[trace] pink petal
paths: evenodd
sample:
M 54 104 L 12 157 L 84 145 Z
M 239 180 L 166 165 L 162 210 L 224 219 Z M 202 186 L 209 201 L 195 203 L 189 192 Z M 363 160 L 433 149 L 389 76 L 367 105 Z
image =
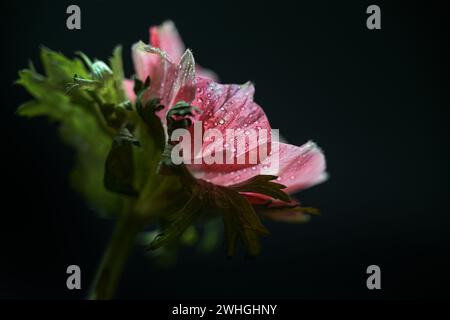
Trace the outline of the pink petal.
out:
M 167 53 L 168 55 L 174 62 L 179 63 L 185 50 L 185 46 L 176 28 L 175 24 L 171 21 L 164 21 L 161 25 L 157 26 L 153 26 L 149 29 L 150 37 L 150 44 L 154 47 L 158 48 Z M 197 64 L 196 69 L 197 75 L 217 81 L 218 79 L 216 74 L 210 70 L 201 67 Z
M 185 50 L 185 46 L 176 28 L 174 23 L 171 21 L 165 21 L 159 26 L 152 26 L 149 31 L 150 35 L 150 44 L 154 47 L 159 48 L 167 53 L 175 62 L 179 62 Z
M 211 150 L 223 150 L 223 161 L 225 164 L 226 149 L 232 150 L 233 148 L 237 148 L 233 161 L 234 165 L 203 164 L 202 170 L 209 171 L 229 171 L 234 170 L 240 167 L 248 167 L 249 163 L 248 154 L 254 149 L 247 145 L 241 150 L 235 145 L 235 141 L 247 139 L 253 132 L 258 138 L 256 148 L 267 146 L 268 140 L 270 143 L 270 133 L 271 131 L 269 122 L 261 107 L 253 101 L 254 87 L 250 82 L 240 85 L 229 85 L 219 84 L 208 79 L 197 77 L 197 92 L 196 97 L 192 104 L 198 108 L 202 112 L 194 119 L 202 122 L 203 134 L 209 129 L 217 129 L 222 135 L 224 141 L 203 141 L 203 157 L 207 154 L 211 154 Z M 226 129 L 232 129 L 235 133 L 235 140 L 226 140 Z M 246 157 L 245 165 L 237 165 L 237 159 L 241 157 Z M 267 139 L 264 141 L 259 133 L 265 130 Z M 263 160 L 258 157 L 257 161 Z M 202 154 L 196 156 L 201 158 Z M 253 165 L 259 163 L 254 161 Z
M 201 77 L 204 78 L 210 79 L 216 82 L 220 81 L 216 73 L 209 69 L 204 68 L 197 64 L 196 67 L 196 74 Z
M 148 76 L 150 76 L 152 80 L 158 76 L 161 72 L 160 68 L 161 68 L 162 53 L 159 54 L 155 52 L 151 53 L 144 49 L 147 47 L 143 42 L 139 42 L 132 46 L 132 57 L 133 59 L 135 72 L 137 76 L 141 81 L 145 81 Z
M 323 182 L 327 179 L 326 167 L 326 163 L 324 155 L 320 148 L 315 143 L 310 141 L 300 147 L 284 144 L 280 144 L 280 170 L 278 176 L 278 182 L 287 186 L 287 187 L 284 191 L 288 193 L 294 193 Z
M 285 192 L 290 193 L 294 193 L 322 182 L 326 180 L 327 176 L 325 171 L 326 167 L 324 155 L 314 142 L 309 142 L 300 147 L 283 143 L 279 143 L 279 165 L 277 171 L 270 173 L 278 176 L 277 182 L 286 186 Z M 275 158 L 272 156 L 266 159 L 261 163 L 250 168 L 246 168 L 226 173 L 219 173 L 212 171 L 203 171 L 201 177 L 209 182 L 220 185 L 229 185 L 241 182 L 260 174 L 266 174 L 266 170 L 272 165 Z M 263 199 L 267 197 L 261 196 Z
M 189 103 L 193 101 L 195 97 L 196 93 L 195 78 L 195 63 L 194 58 L 191 51 L 187 49 L 181 58 L 174 81 L 172 85 L 170 101 L 168 105 L 171 106 L 175 105 L 178 101 L 184 101 Z
M 195 97 L 195 64 L 194 59 L 190 50 L 186 50 L 185 54 L 183 55 L 179 65 L 174 64 L 165 52 L 157 48 L 139 42 L 133 46 L 133 58 L 136 71 L 140 80 L 145 81 L 146 77 L 150 75 L 151 81 L 150 91 L 144 95 L 144 100 L 157 97 L 161 99 L 161 103 L 167 108 L 160 114 L 164 120 L 165 111 L 172 106 L 177 102 L 183 100 L 190 103 Z

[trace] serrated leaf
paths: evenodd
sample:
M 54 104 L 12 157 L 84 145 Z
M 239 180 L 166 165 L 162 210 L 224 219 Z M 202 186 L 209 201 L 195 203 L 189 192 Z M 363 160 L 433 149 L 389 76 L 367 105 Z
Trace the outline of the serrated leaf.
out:
M 22 86 L 32 95 L 35 100 L 29 101 L 18 108 L 17 114 L 26 117 L 44 116 L 58 122 L 60 134 L 64 142 L 75 150 L 75 164 L 70 176 L 73 187 L 84 196 L 88 204 L 99 213 L 103 215 L 117 214 L 121 209 L 123 202 L 123 197 L 104 188 L 104 182 L 105 160 L 111 148 L 111 132 L 105 129 L 105 123 L 101 121 L 101 115 L 94 100 L 90 97 L 89 93 L 83 90 L 72 90 L 69 96 L 66 92 L 67 82 L 72 82 L 74 73 L 83 78 L 89 78 L 89 72 L 79 59 L 70 59 L 60 53 L 51 50 L 47 48 L 41 48 L 40 54 L 45 73 L 39 74 L 31 63 L 28 69 L 20 71 L 17 83 Z M 98 93 L 103 95 L 107 102 L 112 96 L 111 92 L 115 90 L 112 84 Z
M 260 194 L 268 196 L 272 198 L 288 202 L 290 201 L 290 197 L 282 190 L 287 186 L 277 183 L 271 181 L 277 179 L 277 176 L 267 175 L 258 175 L 240 183 L 229 186 L 229 187 L 236 191 L 241 192 L 247 192 Z
M 16 113 L 21 116 L 28 117 L 34 117 L 47 115 L 51 113 L 51 110 L 49 110 L 49 105 L 44 103 L 41 103 L 35 100 L 33 100 L 22 104 L 17 110 Z
M 37 99 L 43 101 L 47 101 L 51 103 L 55 100 L 55 96 L 59 99 L 64 99 L 69 100 L 68 98 L 64 98 L 64 93 L 58 92 L 59 88 L 53 84 L 49 82 L 46 77 L 34 71 L 26 69 L 19 71 L 19 78 L 15 83 L 24 87 Z
M 227 253 L 230 257 L 235 254 L 236 243 L 238 238 L 242 241 L 247 252 L 251 256 L 259 255 L 261 249 L 260 246 L 260 237 L 265 236 L 269 234 L 268 230 L 264 227 L 256 213 L 246 197 L 241 195 L 234 190 L 227 187 L 219 187 L 222 205 L 225 234 L 225 238 L 227 246 Z
M 167 226 L 162 233 L 155 237 L 155 239 L 151 242 L 147 248 L 149 250 L 154 250 L 171 243 L 182 235 L 185 231 L 193 222 L 197 217 L 202 207 L 202 203 L 197 197 L 193 196 L 188 201 L 182 209 L 174 215 L 175 219 L 171 222 Z
M 74 59 L 70 59 L 60 53 L 54 51 L 45 47 L 41 47 L 41 60 L 47 77 L 50 82 L 60 87 L 60 89 L 64 89 L 65 85 L 72 80 L 74 73 L 82 77 L 88 77 L 89 73 L 80 59 L 76 58 Z

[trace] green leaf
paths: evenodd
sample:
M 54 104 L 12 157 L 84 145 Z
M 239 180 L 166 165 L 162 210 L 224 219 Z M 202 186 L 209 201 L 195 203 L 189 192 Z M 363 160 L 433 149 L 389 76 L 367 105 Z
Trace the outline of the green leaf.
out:
M 80 78 L 91 80 L 91 73 L 79 58 L 72 59 L 42 46 L 40 54 L 42 64 L 44 71 L 41 75 L 30 62 L 28 69 L 20 71 L 17 83 L 22 86 L 33 96 L 34 100 L 29 101 L 20 106 L 17 111 L 18 116 L 31 117 L 44 116 L 59 123 L 59 131 L 64 142 L 75 150 L 75 158 L 74 167 L 70 175 L 72 186 L 84 196 L 88 204 L 101 214 L 111 215 L 120 212 L 124 201 L 123 196 L 108 190 L 104 187 L 105 173 L 105 160 L 111 150 L 111 142 L 114 135 L 128 120 L 130 112 L 126 112 L 129 102 L 125 99 L 122 90 L 121 80 L 123 76 L 120 53 L 120 48 L 116 48 L 110 61 L 113 72 L 113 77 L 105 82 L 86 90 L 72 89 L 70 94 L 66 94 L 67 85 L 72 82 L 75 74 Z M 125 135 L 122 139 L 128 140 L 131 144 L 135 143 L 131 137 Z M 110 117 L 105 120 L 105 113 L 110 112 Z M 108 106 L 112 106 L 112 111 L 108 110 Z M 92 93 L 96 95 L 94 100 Z
M 139 146 L 139 142 L 133 136 L 128 129 L 125 128 L 120 130 L 118 134 L 114 137 L 111 150 L 106 159 L 105 165 L 104 184 L 107 189 L 111 191 L 131 196 L 138 196 L 138 191 L 133 187 L 134 177 L 134 166 L 132 145 Z
M 57 104 L 62 104 L 59 106 L 57 106 L 56 110 L 52 109 L 49 109 L 50 115 L 56 115 L 52 112 L 57 112 L 64 108 L 67 108 L 67 104 L 70 100 L 64 93 L 59 91 L 59 86 L 52 83 L 44 76 L 32 70 L 27 69 L 19 71 L 19 78 L 15 83 L 24 87 L 37 99 L 41 101 L 50 105 Z
M 277 183 L 271 181 L 277 179 L 277 176 L 267 175 L 258 175 L 240 183 L 228 186 L 238 192 L 247 192 L 256 193 L 264 195 L 287 202 L 291 201 L 289 197 L 283 190 L 287 186 Z
M 16 113 L 21 116 L 33 118 L 31 117 L 42 116 L 52 113 L 50 109 L 49 111 L 49 105 L 47 104 L 41 103 L 35 100 L 31 100 L 23 104 L 17 109 Z
M 74 73 L 82 77 L 88 77 L 89 73 L 80 59 L 76 58 L 74 59 L 70 59 L 60 53 L 51 50 L 45 47 L 41 47 L 41 60 L 47 77 L 49 82 L 59 87 L 63 91 L 65 88 L 66 84 L 72 80 Z
M 195 196 L 192 196 L 181 210 L 174 215 L 174 220 L 168 224 L 164 231 L 157 236 L 155 238 L 149 245 L 147 248 L 149 250 L 154 250 L 173 242 L 181 236 L 193 222 L 197 218 L 202 206 L 202 202 Z
M 110 65 L 113 72 L 114 90 L 116 96 L 116 100 L 119 104 L 127 100 L 128 100 L 123 85 L 124 78 L 125 78 L 123 69 L 122 54 L 122 47 L 120 46 L 116 46 L 113 52 L 113 56 L 110 59 Z
M 235 252 L 236 243 L 239 238 L 242 241 L 247 252 L 251 256 L 259 255 L 261 250 L 259 237 L 269 235 L 268 231 L 262 224 L 254 209 L 245 196 L 241 195 L 233 189 L 226 187 L 220 187 L 220 198 L 218 200 L 222 209 L 224 224 L 224 230 L 228 256 L 233 256 Z

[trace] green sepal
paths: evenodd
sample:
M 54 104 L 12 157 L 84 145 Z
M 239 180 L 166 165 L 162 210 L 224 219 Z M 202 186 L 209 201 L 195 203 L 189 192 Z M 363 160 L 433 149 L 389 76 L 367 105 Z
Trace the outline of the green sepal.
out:
M 194 111 L 199 112 L 197 108 L 184 101 L 178 101 L 173 107 L 169 109 L 166 115 L 167 125 L 168 140 L 164 148 L 160 162 L 158 166 L 158 173 L 165 175 L 178 175 L 187 171 L 182 170 L 178 167 L 185 167 L 182 165 L 177 165 L 173 164 L 171 156 L 173 147 L 178 143 L 170 141 L 170 138 L 174 130 L 184 128 L 182 129 L 187 129 L 191 127 L 192 121 L 189 117 L 194 115 Z
M 161 122 L 160 118 L 155 113 L 164 107 L 160 105 L 160 98 L 154 98 L 150 99 L 144 103 L 143 98 L 144 94 L 148 89 L 151 83 L 149 76 L 146 80 L 143 84 L 139 79 L 135 79 L 134 89 L 137 96 L 136 97 L 135 107 L 137 112 L 145 124 L 148 132 L 155 142 L 156 152 L 162 152 L 164 148 L 165 144 L 165 136 L 164 129 Z
M 140 79 L 139 79 L 136 77 L 134 77 L 134 85 L 133 90 L 136 95 L 136 96 L 140 96 L 141 99 L 142 97 L 142 96 L 145 92 L 151 85 L 151 78 L 148 76 L 143 83 Z
M 105 188 L 114 192 L 131 196 L 138 196 L 138 192 L 134 187 L 134 171 L 133 152 L 132 147 L 141 145 L 134 137 L 127 128 L 123 128 L 118 133 L 113 140 L 112 146 L 105 163 L 104 184 Z
M 199 112 L 201 111 L 197 108 L 184 101 L 179 101 L 173 106 L 169 109 L 166 116 L 167 121 L 168 133 L 169 138 L 174 130 L 182 128 L 187 129 L 191 126 L 192 122 L 189 117 L 194 115 L 194 111 Z
M 147 248 L 153 250 L 173 242 L 180 237 L 183 232 L 198 219 L 219 213 L 222 217 L 224 225 L 224 230 L 227 254 L 229 256 L 234 256 L 238 239 L 242 242 L 249 256 L 258 256 L 261 250 L 260 241 L 260 236 L 265 236 L 269 234 L 268 230 L 264 227 L 254 209 L 246 197 L 240 194 L 235 190 L 229 187 L 217 186 L 202 180 L 186 180 L 185 185 L 190 187 L 193 191 L 190 199 L 183 208 L 173 215 L 173 220 L 168 223 L 162 233 L 156 237 Z M 183 172 L 177 172 L 180 177 L 184 177 Z M 184 168 L 184 166 L 177 166 L 177 168 Z
M 248 192 L 266 195 L 272 198 L 287 202 L 291 201 L 289 195 L 282 190 L 287 186 L 271 181 L 277 179 L 277 176 L 269 175 L 258 175 L 240 183 L 229 186 L 229 187 L 238 192 Z
M 89 78 L 89 71 L 85 67 L 82 61 L 78 58 L 72 59 L 66 57 L 62 54 L 42 46 L 41 48 L 40 55 L 43 67 L 48 80 L 52 84 L 58 87 L 61 91 L 65 90 L 65 87 L 68 82 L 72 81 L 73 75 L 76 74 L 83 78 Z

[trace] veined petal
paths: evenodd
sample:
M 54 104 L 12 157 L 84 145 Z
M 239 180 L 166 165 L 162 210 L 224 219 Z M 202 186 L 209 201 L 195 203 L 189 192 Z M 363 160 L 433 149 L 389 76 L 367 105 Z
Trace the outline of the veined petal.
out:
M 327 177 L 325 170 L 326 166 L 324 155 L 314 142 L 308 142 L 300 147 L 283 143 L 279 143 L 278 166 L 276 164 L 276 158 L 273 153 L 261 163 L 250 168 L 246 168 L 226 173 L 219 173 L 211 171 L 205 171 L 203 177 L 205 180 L 218 185 L 229 185 L 238 183 L 260 174 L 264 174 L 268 168 L 273 167 L 277 170 L 271 174 L 279 176 L 276 181 L 286 186 L 285 192 L 289 193 L 293 193 L 325 181 Z
M 176 28 L 174 23 L 171 21 L 164 21 L 161 25 L 157 26 L 153 26 L 149 28 L 150 38 L 150 44 L 154 47 L 159 48 L 167 53 L 175 62 L 179 62 L 185 50 L 185 46 Z
M 240 167 L 246 167 L 257 164 L 262 160 L 259 156 L 258 151 L 260 148 L 267 147 L 270 142 L 271 128 L 268 120 L 264 112 L 260 106 L 253 101 L 254 89 L 254 85 L 248 82 L 242 85 L 228 84 L 220 84 L 204 78 L 197 77 L 197 90 L 196 97 L 192 104 L 202 112 L 193 120 L 201 121 L 203 132 L 204 133 L 211 129 L 218 130 L 222 136 L 223 140 L 209 140 L 203 139 L 202 152 L 194 157 L 204 157 L 210 155 L 212 151 L 221 151 L 224 165 L 211 164 L 202 166 L 202 170 L 209 171 L 230 171 L 235 170 Z M 251 163 L 249 154 L 252 150 L 257 159 Z M 231 161 L 226 161 L 227 149 L 233 156 Z M 245 159 L 244 163 L 239 163 L 237 159 Z M 228 133 L 233 132 L 234 137 Z
M 195 81 L 195 63 L 194 58 L 191 51 L 187 49 L 181 58 L 176 75 L 176 77 L 172 86 L 171 100 L 168 106 L 172 106 L 180 101 L 184 101 L 189 103 L 193 101 L 195 97 L 196 92 Z
M 171 20 L 163 22 L 160 26 L 153 26 L 149 29 L 150 37 L 150 42 L 151 46 L 158 48 L 162 50 L 167 53 L 174 62 L 179 63 L 182 59 L 183 54 L 186 48 L 180 36 L 174 23 Z M 197 75 L 217 81 L 218 79 L 217 75 L 212 71 L 196 65 L 195 68 Z

